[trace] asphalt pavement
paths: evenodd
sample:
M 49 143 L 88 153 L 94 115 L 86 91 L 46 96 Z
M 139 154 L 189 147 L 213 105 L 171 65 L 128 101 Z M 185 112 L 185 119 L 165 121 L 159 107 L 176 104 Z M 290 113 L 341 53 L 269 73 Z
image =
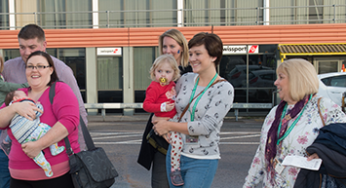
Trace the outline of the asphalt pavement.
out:
M 149 114 L 137 114 L 132 116 L 112 115 L 107 115 L 104 122 L 102 116 L 88 116 L 88 128 L 94 141 L 96 146 L 104 148 L 108 156 L 119 173 L 115 183 L 111 188 L 150 188 L 151 172 L 147 170 L 137 163 L 137 159 L 141 142 L 142 136 Z M 242 187 L 253 157 L 259 143 L 260 131 L 264 117 L 248 118 L 240 118 L 236 122 L 234 117 L 226 117 L 221 132 L 221 139 L 220 144 L 221 158 L 219 161 L 219 166 L 212 185 L 213 188 L 235 188 Z

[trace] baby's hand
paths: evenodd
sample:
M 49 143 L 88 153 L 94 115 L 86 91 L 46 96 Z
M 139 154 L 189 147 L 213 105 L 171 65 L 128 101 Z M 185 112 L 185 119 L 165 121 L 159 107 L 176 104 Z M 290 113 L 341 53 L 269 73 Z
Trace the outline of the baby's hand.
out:
M 173 110 L 175 105 L 176 104 L 172 103 L 166 102 L 166 111 L 168 112 Z

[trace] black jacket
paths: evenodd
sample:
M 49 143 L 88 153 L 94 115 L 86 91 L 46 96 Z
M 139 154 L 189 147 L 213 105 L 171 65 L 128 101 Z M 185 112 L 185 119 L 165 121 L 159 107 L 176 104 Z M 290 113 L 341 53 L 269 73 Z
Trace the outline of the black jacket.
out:
M 295 183 L 294 188 L 316 188 L 321 187 L 322 177 L 324 175 L 328 175 L 328 178 L 334 178 L 336 186 L 339 187 L 346 187 L 346 160 L 345 149 L 346 145 L 339 145 L 346 142 L 346 123 L 337 123 L 335 124 L 331 124 L 320 129 L 319 135 L 316 139 L 312 145 L 307 148 L 307 153 L 312 154 L 317 153 L 322 160 L 322 165 L 318 171 L 314 171 L 305 169 L 301 169 L 298 175 Z
M 152 116 L 155 114 L 151 114 L 151 115 L 148 121 L 142 137 L 142 142 L 137 162 L 148 170 L 150 170 L 152 161 L 153 161 L 155 152 L 158 152 L 153 146 L 149 144 L 146 138 L 151 129 L 152 129 L 153 125 L 151 122 L 152 120 Z M 161 139 L 162 146 L 167 150 L 169 145 L 166 141 L 165 139 L 160 136 L 156 135 L 152 135 L 156 137 L 156 139 Z

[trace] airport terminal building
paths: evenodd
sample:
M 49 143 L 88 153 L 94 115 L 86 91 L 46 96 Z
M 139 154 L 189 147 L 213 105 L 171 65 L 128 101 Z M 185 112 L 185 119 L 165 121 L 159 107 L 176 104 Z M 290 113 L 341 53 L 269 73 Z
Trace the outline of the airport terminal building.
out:
M 208 32 L 218 34 L 224 43 L 223 57 L 218 68 L 219 74 L 230 82 L 235 88 L 235 102 L 242 103 L 276 103 L 277 99 L 273 83 L 276 79 L 276 68 L 283 60 L 293 58 L 303 58 L 311 62 L 315 67 L 318 73 L 339 72 L 341 68 L 346 62 L 346 5 L 345 0 L 187 0 L 6 0 L 2 0 L 0 4 L 1 14 L 0 36 L 2 40 L 0 44 L 0 52 L 6 60 L 19 56 L 17 34 L 24 25 L 35 22 L 45 30 L 47 43 L 47 52 L 65 62 L 73 71 L 85 102 L 90 103 L 142 103 L 145 96 L 145 90 L 150 83 L 149 69 L 155 58 L 159 55 L 158 44 L 158 37 L 165 31 L 171 28 L 175 28 L 181 31 L 188 40 L 195 34 L 199 32 Z M 266 114 L 269 110 L 251 109 L 245 109 L 239 112 L 244 115 Z M 128 113 L 139 113 L 144 111 L 137 109 Z

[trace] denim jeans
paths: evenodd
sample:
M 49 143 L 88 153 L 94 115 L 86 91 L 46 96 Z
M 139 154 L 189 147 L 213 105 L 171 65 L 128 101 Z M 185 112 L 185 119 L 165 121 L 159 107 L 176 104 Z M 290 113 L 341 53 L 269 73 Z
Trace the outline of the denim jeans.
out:
M 8 161 L 9 163 L 8 156 L 2 151 L 4 150 L 0 149 L 0 188 L 9 188 L 10 182 L 10 175 L 8 167 Z
M 169 146 L 169 148 L 167 152 L 166 163 L 167 174 L 169 182 L 171 188 L 210 188 L 216 172 L 218 165 L 218 159 L 211 159 L 213 160 L 205 159 L 195 159 L 187 157 L 182 155 L 180 161 L 181 174 L 184 181 L 184 185 L 182 186 L 174 186 L 171 182 L 170 177 L 171 167 L 170 154 L 171 146 Z

